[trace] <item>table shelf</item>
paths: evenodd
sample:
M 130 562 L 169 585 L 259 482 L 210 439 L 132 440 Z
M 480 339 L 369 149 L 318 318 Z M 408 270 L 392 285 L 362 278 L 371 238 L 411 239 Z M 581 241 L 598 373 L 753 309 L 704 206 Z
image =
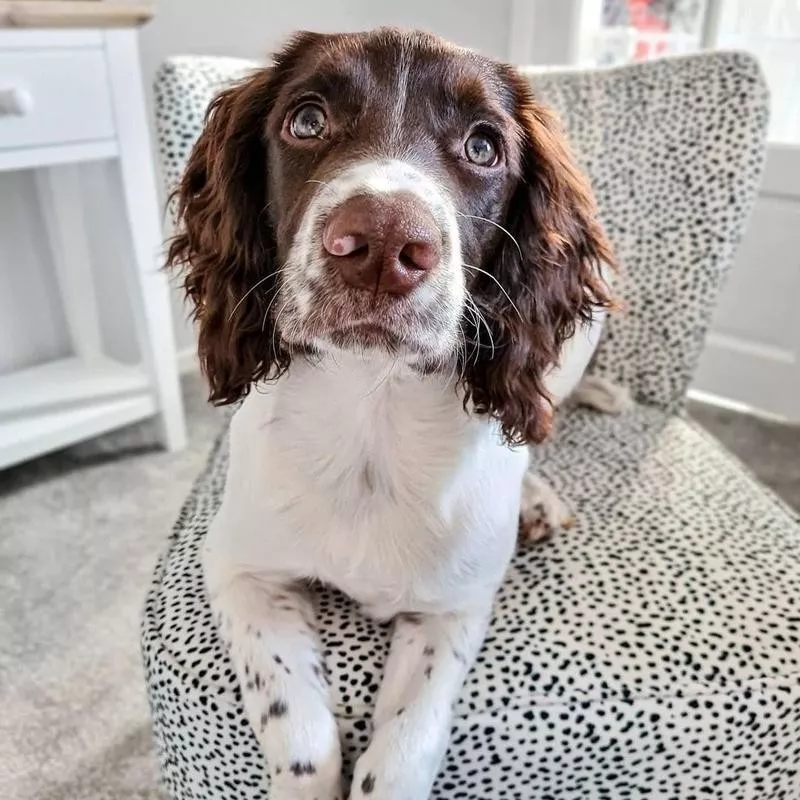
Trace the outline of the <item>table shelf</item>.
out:
M 152 393 L 142 393 L 135 396 L 92 403 L 58 411 L 43 412 L 18 419 L 0 420 L 0 469 L 14 465 L 34 457 L 42 453 L 61 448 L 100 434 L 153 416 L 158 410 Z
M 109 358 L 99 358 L 88 363 L 82 361 L 78 358 L 66 358 L 11 373 L 0 378 L 0 422 L 5 423 L 14 418 L 27 418 L 33 415 L 67 409 L 77 404 L 95 400 L 102 401 L 148 390 L 150 380 L 142 367 L 125 365 Z

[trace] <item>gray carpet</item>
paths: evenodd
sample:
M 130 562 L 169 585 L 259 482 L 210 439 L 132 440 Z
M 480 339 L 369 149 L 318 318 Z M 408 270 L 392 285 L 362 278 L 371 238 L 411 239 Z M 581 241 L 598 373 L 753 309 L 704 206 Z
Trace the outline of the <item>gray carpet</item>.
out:
M 145 424 L 38 460 L 0 474 L 0 798 L 7 800 L 153 800 L 159 799 L 138 648 L 138 618 L 154 564 L 180 506 L 222 422 L 220 413 L 204 405 L 199 380 L 191 377 L 185 385 L 190 437 L 188 450 L 172 456 L 155 449 L 152 429 Z M 800 510 L 800 430 L 694 405 L 691 412 L 786 500 Z
M 689 408 L 691 415 L 732 452 L 742 460 L 755 475 L 794 508 L 800 510 L 800 426 L 788 425 L 692 402 Z
M 2 800 L 153 800 L 159 797 L 138 648 L 139 617 L 151 573 L 181 504 L 204 461 L 211 441 L 221 424 L 220 413 L 205 405 L 198 379 L 186 383 L 190 444 L 187 450 L 172 456 L 155 448 L 153 427 L 140 425 L 0 473 L 0 789 Z

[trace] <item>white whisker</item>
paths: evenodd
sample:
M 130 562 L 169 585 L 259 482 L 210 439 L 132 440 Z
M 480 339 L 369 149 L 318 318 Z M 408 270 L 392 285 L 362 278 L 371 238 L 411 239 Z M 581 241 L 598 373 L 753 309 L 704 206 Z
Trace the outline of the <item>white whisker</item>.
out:
M 263 283 L 277 274 L 277 270 L 265 276 L 257 282 L 249 289 L 244 294 L 235 305 L 230 313 L 227 321 L 230 321 L 238 308 L 251 293 Z
M 261 332 L 265 332 L 266 323 L 270 309 L 279 295 L 277 291 L 273 296 L 266 309 L 262 321 Z
M 495 344 L 493 338 L 492 332 L 484 316 L 478 307 L 471 295 L 468 292 L 466 296 L 468 298 L 476 315 L 478 322 L 476 326 L 476 333 L 478 337 L 476 355 L 476 360 L 481 346 L 480 339 L 480 323 L 482 322 L 487 331 L 490 340 L 491 352 L 490 360 L 495 358 Z
M 457 343 L 456 352 L 456 356 L 454 360 L 451 381 L 457 383 L 463 379 L 467 360 L 467 347 L 466 338 L 461 321 L 458 325 L 460 337 Z M 459 361 L 461 365 L 459 370 Z
M 330 188 L 328 183 L 324 181 L 312 179 L 310 179 L 305 181 L 306 184 L 312 183 L 314 184 L 318 184 L 326 188 Z
M 455 382 L 458 365 L 461 355 L 461 349 L 464 337 L 463 331 L 460 320 L 457 324 L 461 335 L 455 342 L 454 352 L 451 358 L 451 366 L 450 373 L 447 379 L 447 383 L 453 383 Z M 442 363 L 440 368 L 446 365 L 445 355 L 441 355 L 440 360 Z
M 375 393 L 380 387 L 384 385 L 390 376 L 397 364 L 397 357 L 395 357 L 383 377 L 379 380 L 375 386 L 366 393 L 362 399 L 366 399 Z
M 472 346 L 469 355 L 473 357 L 472 362 L 477 365 L 483 344 L 481 341 L 481 319 L 472 308 L 466 307 L 465 311 L 469 308 L 472 323 L 475 329 L 475 339 L 470 339 L 470 343 Z
M 462 266 L 472 269 L 489 277 L 494 281 L 503 293 L 516 312 L 523 323 L 525 322 L 524 318 L 506 290 L 502 285 L 497 278 L 487 271 L 477 267 L 462 262 Z
M 474 215 L 465 214 L 456 210 L 456 215 L 466 218 L 482 221 L 494 226 L 507 235 L 514 243 L 521 257 L 524 259 L 522 250 L 516 238 L 504 227 L 498 223 L 490 219 Z
M 474 354 L 476 363 L 479 353 L 481 344 L 480 339 L 480 318 L 473 299 L 468 292 L 465 296 L 465 302 L 464 311 L 469 313 L 471 322 L 475 329 L 475 333 L 476 337 L 475 341 L 471 341 L 472 347 L 471 354 Z M 464 342 L 465 346 L 464 355 L 465 361 L 469 358 L 466 349 L 466 338 L 464 335 Z
M 271 344 L 273 352 L 277 358 L 277 350 L 275 338 L 277 332 L 279 327 L 279 321 L 282 314 L 289 304 L 293 298 L 289 298 L 283 305 L 276 316 L 272 334 Z

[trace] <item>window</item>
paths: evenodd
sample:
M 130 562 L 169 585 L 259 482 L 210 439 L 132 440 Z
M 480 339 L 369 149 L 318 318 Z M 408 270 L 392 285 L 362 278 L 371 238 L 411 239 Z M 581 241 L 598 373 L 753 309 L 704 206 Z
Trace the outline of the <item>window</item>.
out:
M 746 50 L 756 55 L 761 63 L 772 93 L 770 139 L 774 142 L 800 144 L 800 0 L 653 0 L 586 0 L 583 4 L 578 59 L 581 63 L 607 66 L 696 51 L 705 47 Z
M 689 52 L 700 48 L 702 37 L 702 25 L 706 5 L 705 0 L 603 0 L 599 9 L 600 17 L 589 59 L 597 65 L 612 65 L 647 59 L 665 55 Z
M 748 50 L 758 57 L 767 79 L 772 94 L 770 129 L 770 140 L 779 142 L 800 144 L 800 0 L 762 0 L 756 3 L 751 0 L 722 0 L 720 6 L 714 46 L 718 47 Z

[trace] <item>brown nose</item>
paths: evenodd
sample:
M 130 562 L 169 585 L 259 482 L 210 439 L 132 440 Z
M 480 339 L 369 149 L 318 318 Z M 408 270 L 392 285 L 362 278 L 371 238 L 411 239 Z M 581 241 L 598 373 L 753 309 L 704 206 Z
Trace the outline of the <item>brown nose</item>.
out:
M 408 294 L 438 264 L 441 256 L 441 233 L 431 213 L 420 200 L 408 193 L 398 192 L 385 195 L 358 195 L 347 200 L 330 213 L 323 232 L 323 245 L 345 282 L 354 287 L 368 289 L 377 293 Z

